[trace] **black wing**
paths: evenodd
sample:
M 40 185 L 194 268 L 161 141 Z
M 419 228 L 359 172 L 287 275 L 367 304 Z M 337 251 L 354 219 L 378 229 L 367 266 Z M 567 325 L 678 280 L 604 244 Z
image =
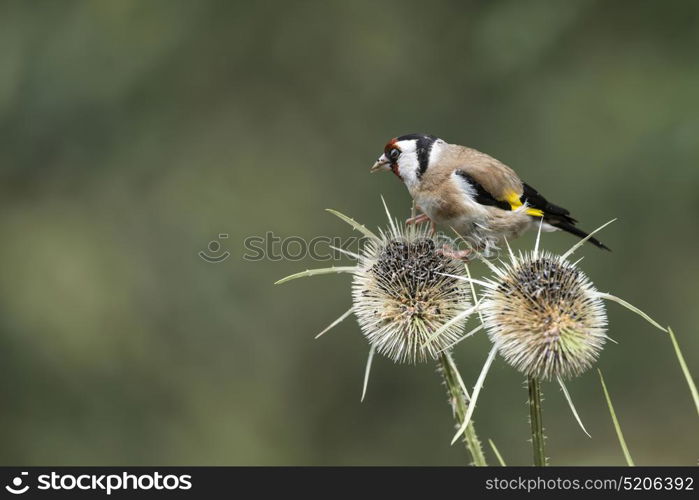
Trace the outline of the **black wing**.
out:
M 543 211 L 543 220 L 549 224 L 562 230 L 581 238 L 587 237 L 588 233 L 576 227 L 577 220 L 570 216 L 569 210 L 551 203 L 540 194 L 537 190 L 525 183 L 523 185 L 523 193 L 520 199 L 521 203 L 525 204 L 530 207 Z M 498 200 L 470 175 L 462 170 L 456 170 L 455 173 L 470 184 L 476 192 L 475 200 L 482 205 L 492 206 L 509 211 L 513 209 L 510 203 L 506 201 Z M 592 236 L 588 241 L 599 248 L 610 250 L 610 249 Z
M 571 224 L 575 224 L 577 221 L 569 215 L 569 211 L 548 201 L 535 189 L 526 183 L 523 183 L 523 193 L 519 200 L 523 203 L 526 203 L 528 206 L 542 210 L 545 214 L 544 219 L 548 215 L 562 218 Z
M 476 192 L 475 200 L 480 204 L 490 206 L 494 206 L 506 210 L 512 210 L 511 205 L 506 201 L 497 200 L 479 183 L 469 174 L 462 170 L 456 170 L 455 173 L 470 184 Z
M 520 198 L 521 203 L 526 203 L 529 207 L 540 209 L 544 214 L 543 218 L 545 222 L 564 231 L 568 232 L 580 238 L 585 238 L 589 234 L 575 226 L 577 220 L 570 216 L 569 211 L 546 200 L 537 190 L 525 183 L 523 185 L 523 194 Z M 588 241 L 599 248 L 610 250 L 610 249 L 592 236 Z

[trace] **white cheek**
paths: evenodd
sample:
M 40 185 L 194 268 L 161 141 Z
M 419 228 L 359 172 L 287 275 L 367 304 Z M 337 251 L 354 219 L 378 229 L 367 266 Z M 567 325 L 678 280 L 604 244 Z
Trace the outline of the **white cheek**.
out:
M 417 188 L 419 181 L 417 174 L 419 170 L 419 161 L 415 150 L 416 146 L 415 141 L 411 141 L 403 146 L 404 153 L 399 160 L 399 169 L 405 183 L 412 194 L 413 190 Z M 444 150 L 445 143 L 441 140 L 437 140 L 431 147 L 428 163 L 430 165 L 438 164 Z
M 398 159 L 399 172 L 405 184 L 411 192 L 416 188 L 418 184 L 417 173 L 419 166 L 416 156 L 412 153 L 407 155 L 403 155 Z

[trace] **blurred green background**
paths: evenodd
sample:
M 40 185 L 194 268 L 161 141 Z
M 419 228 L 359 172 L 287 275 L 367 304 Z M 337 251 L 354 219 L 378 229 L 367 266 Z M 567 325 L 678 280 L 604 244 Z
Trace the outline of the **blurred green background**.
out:
M 349 276 L 323 276 L 273 287 L 276 278 L 327 262 L 243 261 L 244 238 L 271 232 L 280 237 L 351 236 L 351 228 L 322 210 L 331 206 L 373 227 L 386 223 L 379 198 L 382 193 L 397 216 L 408 216 L 409 194 L 393 175 L 369 175 L 368 169 L 391 136 L 423 131 L 488 152 L 510 165 L 551 200 L 569 208 L 587 230 L 619 217 L 600 237 L 614 250 L 611 254 L 586 246 L 582 266 L 600 290 L 614 292 L 675 328 L 691 370 L 699 374 L 699 262 L 699 195 L 699 4 L 691 1 L 548 1 L 259 2 L 122 0 L 97 2 L 0 2 L 0 357 L 2 464 L 462 464 L 466 450 L 449 446 L 453 425 L 444 390 L 432 365 L 400 366 L 378 357 L 365 403 L 358 402 L 368 345 L 351 319 L 317 342 L 312 337 L 350 306 Z M 697 416 L 668 339 L 639 318 L 610 303 L 610 342 L 599 360 L 632 454 L 639 464 L 696 464 L 699 454 Z M 557 386 L 545 385 L 544 418 L 552 464 L 624 464 L 595 371 L 567 384 L 592 438 L 579 431 Z M 493 439 L 509 464 L 531 463 L 524 378 L 498 359 L 489 375 L 475 417 L 480 437 Z M 459 345 L 455 355 L 466 381 L 474 383 L 489 347 L 482 334 Z M 213 265 L 197 256 L 220 233 L 228 233 L 220 251 L 232 252 L 227 260 Z M 559 232 L 543 236 L 548 249 L 565 250 L 575 238 Z M 532 234 L 515 242 L 516 248 L 531 248 Z

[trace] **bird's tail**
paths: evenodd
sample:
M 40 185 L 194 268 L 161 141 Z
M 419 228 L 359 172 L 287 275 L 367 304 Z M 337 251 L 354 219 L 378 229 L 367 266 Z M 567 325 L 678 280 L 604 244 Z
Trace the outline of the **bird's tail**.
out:
M 555 227 L 572 234 L 580 238 L 586 238 L 590 234 L 575 226 L 573 223 L 568 221 L 563 218 L 552 218 L 550 221 L 545 218 L 545 222 Z M 597 238 L 591 237 L 586 241 L 588 241 L 599 248 L 610 251 L 612 250 L 598 240 Z

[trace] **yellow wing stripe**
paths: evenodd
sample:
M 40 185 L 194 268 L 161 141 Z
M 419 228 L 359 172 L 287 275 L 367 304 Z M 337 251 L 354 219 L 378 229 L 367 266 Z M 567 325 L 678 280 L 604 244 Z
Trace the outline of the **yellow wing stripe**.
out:
M 517 209 L 523 205 L 518 194 L 514 192 L 509 192 L 506 196 L 505 200 L 509 203 L 513 211 Z M 533 208 L 527 208 L 525 212 L 529 215 L 539 217 L 543 217 L 544 213 L 542 210 Z

